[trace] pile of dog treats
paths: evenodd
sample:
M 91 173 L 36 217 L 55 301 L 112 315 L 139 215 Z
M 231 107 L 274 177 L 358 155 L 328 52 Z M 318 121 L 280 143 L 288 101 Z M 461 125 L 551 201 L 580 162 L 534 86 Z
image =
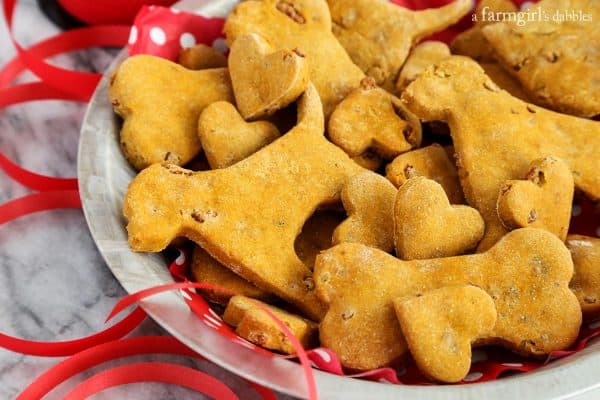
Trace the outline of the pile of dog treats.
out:
M 206 299 L 225 308 L 223 317 L 244 339 L 284 354 L 294 351 L 289 341 L 255 301 L 264 301 L 306 347 L 322 345 L 334 350 L 345 368 L 358 371 L 396 365 L 410 354 L 423 374 L 436 382 L 458 382 L 469 372 L 472 346 L 500 345 L 520 355 L 538 358 L 569 347 L 576 339 L 583 320 L 600 316 L 600 239 L 568 235 L 573 196 L 600 199 L 600 122 L 593 121 L 600 111 L 600 4 L 594 0 L 545 0 L 521 13 L 507 0 L 482 0 L 475 13 L 476 24 L 450 44 L 420 40 L 453 24 L 470 12 L 471 0 L 460 0 L 438 9 L 410 11 L 382 0 L 250 0 L 239 3 L 226 20 L 224 31 L 230 50 L 228 58 L 203 44 L 182 51 L 178 64 L 151 56 L 133 56 L 122 63 L 110 80 L 110 96 L 115 112 L 123 118 L 120 141 L 124 155 L 138 172 L 123 201 L 130 246 L 134 251 L 159 252 L 180 236 L 195 242 L 192 277 L 236 294 L 203 289 Z M 592 21 L 551 18 L 574 10 L 586 13 Z

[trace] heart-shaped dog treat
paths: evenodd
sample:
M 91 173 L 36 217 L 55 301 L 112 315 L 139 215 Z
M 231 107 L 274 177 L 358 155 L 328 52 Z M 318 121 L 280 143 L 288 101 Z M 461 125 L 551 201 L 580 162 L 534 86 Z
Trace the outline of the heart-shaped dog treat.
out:
M 371 150 L 385 159 L 391 159 L 400 154 L 420 145 L 422 137 L 420 121 L 406 109 L 399 99 L 377 86 L 372 78 L 366 78 L 361 81 L 361 86 L 350 93 L 336 108 L 332 114 L 328 126 L 328 134 L 333 143 L 345 150 L 351 156 L 357 156 Z
M 366 172 L 351 178 L 343 188 L 341 198 L 348 215 L 347 219 L 334 230 L 333 237 L 333 244 L 348 242 L 360 243 L 390 252 L 393 250 L 393 211 L 396 189 L 388 180 L 377 174 L 370 172 Z
M 483 290 L 475 286 L 465 285 L 463 286 L 451 286 L 433 290 L 422 295 L 396 299 L 394 303 L 396 314 L 409 349 L 420 371 L 430 379 L 441 382 L 452 383 L 462 380 L 468 373 L 471 363 L 471 345 L 479 339 L 488 337 L 496 322 L 497 314 L 493 299 Z
M 332 32 L 330 12 L 326 2 L 322 0 L 248 0 L 239 2 L 227 18 L 224 28 L 228 44 L 231 45 L 240 35 L 255 33 L 266 39 L 277 49 L 297 49 L 306 55 L 310 71 L 310 80 L 317 88 L 327 120 L 334 108 L 352 89 L 357 87 L 364 76 L 363 72 L 354 64 L 342 46 L 336 39 Z
M 394 212 L 394 230 L 397 256 L 405 260 L 447 257 L 461 254 L 475 247 L 483 236 L 485 226 L 482 218 L 476 209 L 462 205 L 450 205 L 448 198 L 442 186 L 435 181 L 422 177 L 416 177 L 408 180 L 400 188 L 396 197 Z
M 247 157 L 278 138 L 280 134 L 276 126 L 267 121 L 246 122 L 231 103 L 225 102 L 216 102 L 207 107 L 201 114 L 198 125 L 199 136 L 207 159 L 212 169 L 225 168 Z
M 508 230 L 525 227 L 533 227 L 547 230 L 557 235 L 561 240 L 565 240 L 568 231 L 571 214 L 571 209 L 574 192 L 574 179 L 569 167 L 564 161 L 554 157 L 548 157 L 533 161 L 525 180 L 509 180 L 500 190 L 497 206 L 500 219 Z
M 237 38 L 231 47 L 229 57 L 229 67 L 236 103 L 241 114 L 246 120 L 258 118 L 269 115 L 291 103 L 303 93 L 309 83 L 309 69 L 304 55 L 296 49 L 292 50 L 284 49 L 275 51 L 267 41 L 256 34 L 247 34 Z

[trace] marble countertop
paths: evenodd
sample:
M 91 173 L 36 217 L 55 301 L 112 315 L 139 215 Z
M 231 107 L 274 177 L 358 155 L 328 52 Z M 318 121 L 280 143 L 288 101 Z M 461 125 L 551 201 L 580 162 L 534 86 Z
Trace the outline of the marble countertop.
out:
M 103 329 L 103 321 L 114 304 L 125 292 L 106 266 L 94 244 L 81 210 L 60 210 L 31 215 L 0 226 L 0 332 L 33 340 L 48 341 L 68 340 L 88 335 Z M 53 101 L 29 103 L 0 110 L 0 149 L 11 159 L 36 172 L 62 177 L 75 177 L 79 129 L 86 105 Z M 40 374 L 57 363 L 61 359 L 24 356 L 0 349 L 0 399 L 12 399 Z M 199 362 L 179 357 L 159 356 L 130 358 L 117 362 L 109 363 L 73 378 L 53 391 L 46 399 L 60 399 L 73 387 L 92 373 L 125 363 L 154 360 L 169 361 L 196 367 L 224 381 L 243 399 L 259 399 L 258 395 L 239 378 L 208 362 Z M 14 21 L 18 40 L 26 46 L 60 31 L 38 10 L 35 0 L 21 0 L 17 9 Z M 125 386 L 108 390 L 93 399 L 125 398 L 130 399 L 169 399 L 206 398 L 182 387 L 153 383 Z M 51 60 L 59 65 L 84 71 L 104 71 L 116 53 L 114 49 L 94 49 L 57 57 Z M 0 169 L 0 203 L 28 194 L 29 190 L 15 183 Z M 6 26 L 0 24 L 0 65 L 4 65 L 15 53 L 9 41 Z M 166 334 L 155 322 L 147 320 L 132 334 L 137 336 Z M 31 74 L 24 74 L 19 80 L 32 80 Z M 280 394 L 279 399 L 292 399 Z

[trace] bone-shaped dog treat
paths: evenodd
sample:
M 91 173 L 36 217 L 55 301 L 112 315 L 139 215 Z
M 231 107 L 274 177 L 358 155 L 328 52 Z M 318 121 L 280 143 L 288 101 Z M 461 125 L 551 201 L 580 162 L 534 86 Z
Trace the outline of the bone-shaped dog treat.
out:
M 177 236 L 185 236 L 199 244 L 213 257 L 259 287 L 295 304 L 312 318 L 317 319 L 322 315 L 322 306 L 314 294 L 314 284 L 311 271 L 299 260 L 294 250 L 294 242 L 305 222 L 319 205 L 338 202 L 342 188 L 349 177 L 364 171 L 341 150 L 323 137 L 324 121 L 321 104 L 315 88 L 311 84 L 298 102 L 298 124 L 282 137 L 247 158 L 228 168 L 195 173 L 172 165 L 154 165 L 141 172 L 131 183 L 124 204 L 124 214 L 129 222 L 127 227 L 130 245 L 134 251 L 161 251 Z
M 198 123 L 198 132 L 206 158 L 212 169 L 224 168 L 234 164 L 252 154 L 279 137 L 280 133 L 276 126 L 267 121 L 246 122 L 231 103 L 225 102 L 215 102 L 204 109 L 200 116 Z
M 120 135 L 121 148 L 126 158 L 136 169 L 140 170 L 154 163 L 166 161 L 180 165 L 185 164 L 201 151 L 201 145 L 197 135 L 197 122 L 201 111 L 210 104 L 218 100 L 233 101 L 233 94 L 227 69 L 216 69 L 193 71 L 158 57 L 139 55 L 127 59 L 119 66 L 110 79 L 109 92 L 114 111 L 124 119 Z
M 225 267 L 197 245 L 194 250 L 191 262 L 190 271 L 194 281 L 219 286 L 217 287 L 227 289 L 227 292 L 209 288 L 198 289 L 206 299 L 214 303 L 220 304 L 225 306 L 233 294 L 245 296 L 266 301 L 271 301 L 275 298 L 267 292 L 258 288 L 254 285 Z
M 413 81 L 428 67 L 446 59 L 451 56 L 450 50 L 445 43 L 437 41 L 425 41 L 414 47 L 407 58 L 399 74 L 396 84 L 396 90 L 400 93 L 404 90 L 409 83 Z
M 495 51 L 485 38 L 481 30 L 484 26 L 498 22 L 496 17 L 497 13 L 515 13 L 519 11 L 517 6 L 510 0 L 481 0 L 477 5 L 475 12 L 476 20 L 473 27 L 458 34 L 453 40 L 450 46 L 453 54 L 467 56 L 472 58 L 479 62 L 496 63 Z
M 470 205 L 478 209 L 486 222 L 486 233 L 479 250 L 487 249 L 506 232 L 497 215 L 496 204 L 499 190 L 507 180 L 521 178 L 526 175 L 532 161 L 550 155 L 563 159 L 569 166 L 574 176 L 575 186 L 592 199 L 600 199 L 600 123 L 556 113 L 531 105 L 513 97 L 498 88 L 475 62 L 465 57 L 456 56 L 430 69 L 414 81 L 404 92 L 402 98 L 409 109 L 422 119 L 433 121 L 444 121 L 448 123 L 454 143 L 460 177 L 465 196 Z
M 476 247 L 484 232 L 484 221 L 476 209 L 463 205 L 451 205 L 442 186 L 435 181 L 422 177 L 415 177 L 410 179 L 399 188 L 395 201 L 394 210 L 394 233 L 396 252 L 399 258 L 407 260 L 445 257 L 463 254 Z
M 264 303 L 241 296 L 233 296 L 229 302 L 223 316 L 224 321 L 236 327 L 236 333 L 251 342 L 263 347 L 292 355 L 296 352 L 288 338 L 284 335 L 279 326 L 270 316 L 257 306 L 257 303 L 268 309 L 288 327 L 304 348 L 313 348 L 318 342 L 318 325 L 311 321 Z
M 496 323 L 497 315 L 493 299 L 483 290 L 474 286 L 465 285 L 447 287 L 433 290 L 422 295 L 394 300 L 395 311 L 410 352 L 421 372 L 432 380 L 450 383 L 458 382 L 466 376 L 471 366 L 471 348 L 473 343 L 487 338 Z
M 401 154 L 386 166 L 386 176 L 394 186 L 399 187 L 409 179 L 418 176 L 423 176 L 438 182 L 444 189 L 451 204 L 462 204 L 464 199 L 457 172 L 456 167 L 445 149 L 437 143 L 432 144 L 432 145 Z
M 566 244 L 571 253 L 574 264 L 574 275 L 570 285 L 571 289 L 577 297 L 581 306 L 584 318 L 589 319 L 600 317 L 600 239 L 577 235 L 567 235 Z
M 421 39 L 435 32 L 442 30 L 456 22 L 468 12 L 472 4 L 470 0 L 458 0 L 441 8 L 415 11 L 400 7 L 386 0 L 328 0 L 331 12 L 334 33 L 347 51 L 354 62 L 369 76 L 373 77 L 380 86 L 392 91 L 401 67 L 404 63 L 411 47 Z
M 583 117 L 592 117 L 600 115 L 600 40 L 600 26 L 597 22 L 600 18 L 600 10 L 597 0 L 543 0 L 530 9 L 523 11 L 522 20 L 528 23 L 522 24 L 514 20 L 507 20 L 486 26 L 481 30 L 502 66 L 520 81 L 532 101 L 557 111 Z M 556 16 L 580 11 L 586 15 L 587 20 L 575 20 Z M 540 19 L 540 14 L 553 17 Z
M 321 344 L 333 350 L 346 367 L 363 370 L 389 365 L 406 355 L 407 347 L 393 309 L 393 301 L 398 298 L 425 293 L 433 289 L 466 284 L 477 286 L 486 291 L 494 301 L 498 316 L 497 322 L 484 343 L 502 345 L 520 354 L 542 356 L 552 351 L 566 348 L 577 338 L 581 321 L 581 311 L 577 299 L 568 286 L 573 273 L 573 265 L 568 250 L 556 236 L 546 231 L 532 228 L 523 228 L 509 233 L 487 252 L 478 254 L 427 260 L 402 261 L 380 250 L 353 243 L 342 244 L 321 253 L 317 259 L 314 276 L 318 297 L 330 306 L 320 325 Z
M 573 176 L 567 164 L 561 160 L 550 156 L 545 158 L 533 161 L 531 167 L 526 176 L 526 180 L 513 180 L 507 181 L 500 191 L 497 205 L 499 218 L 507 229 L 512 229 L 524 227 L 530 227 L 544 229 L 556 234 L 561 240 L 565 240 L 569 226 L 574 190 Z
M 386 159 L 391 159 L 400 154 L 420 145 L 422 136 L 420 121 L 406 109 L 398 99 L 383 89 L 376 86 L 372 78 L 365 78 L 361 83 L 361 87 L 354 90 L 337 106 L 332 114 L 328 124 L 328 133 L 331 140 L 353 157 L 363 154 L 369 150 L 373 150 L 377 154 Z
M 397 191 L 395 187 L 383 177 L 371 172 L 367 172 L 351 178 L 342 190 L 342 201 L 348 215 L 347 219 L 334 230 L 333 237 L 333 244 L 348 242 L 360 243 L 381 249 L 386 252 L 392 252 L 394 244 L 394 226 L 393 219 L 394 203 Z
M 227 57 L 223 54 L 212 47 L 203 44 L 199 44 L 192 47 L 184 48 L 179 52 L 178 59 L 178 63 L 189 69 L 196 70 L 215 68 L 227 67 Z
M 241 115 L 246 119 L 255 119 L 270 115 L 291 103 L 304 92 L 309 82 L 309 69 L 304 55 L 298 51 L 285 49 L 274 51 L 269 43 L 256 34 L 241 35 L 232 44 L 229 56 L 229 67 L 236 103 Z
M 255 33 L 263 37 L 277 49 L 295 49 L 305 55 L 310 69 L 310 80 L 316 87 L 321 99 L 326 118 L 330 115 L 336 105 L 354 88 L 358 87 L 365 74 L 352 61 L 331 31 L 331 17 L 326 2 L 322 0 L 251 0 L 242 2 L 231 12 L 226 21 L 224 29 L 228 44 L 231 45 L 241 35 Z

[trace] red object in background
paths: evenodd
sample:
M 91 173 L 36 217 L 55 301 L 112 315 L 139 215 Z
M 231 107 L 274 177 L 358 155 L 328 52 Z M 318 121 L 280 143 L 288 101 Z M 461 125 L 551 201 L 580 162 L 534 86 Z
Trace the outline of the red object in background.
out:
M 154 5 L 169 6 L 175 3 L 175 0 L 95 0 L 58 0 L 58 3 L 70 14 L 79 20 L 91 25 L 104 24 L 131 24 L 141 7 L 145 5 Z

